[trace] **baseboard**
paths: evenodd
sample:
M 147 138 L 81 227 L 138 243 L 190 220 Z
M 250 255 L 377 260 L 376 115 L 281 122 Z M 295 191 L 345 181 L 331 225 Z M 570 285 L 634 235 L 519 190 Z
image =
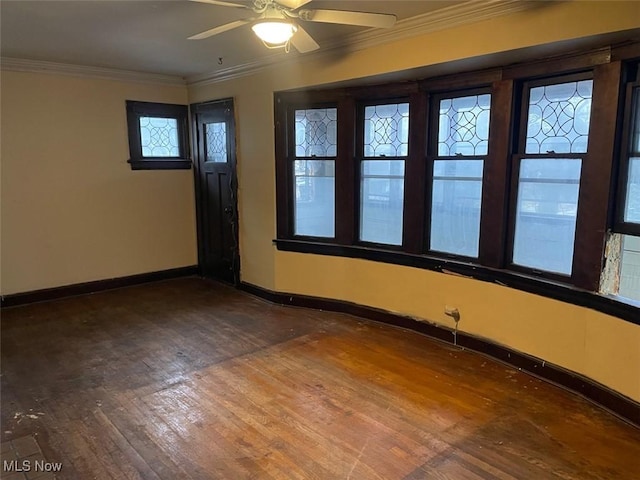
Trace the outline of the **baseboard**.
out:
M 198 266 L 183 267 L 122 277 L 94 281 L 63 286 L 32 291 L 7 295 L 0 298 L 0 307 L 4 308 L 45 301 L 49 301 L 74 296 L 92 293 L 119 288 L 138 285 L 158 281 L 194 275 L 198 273 Z
M 485 355 L 577 394 L 633 425 L 640 428 L 640 403 L 633 400 L 587 377 L 529 355 L 466 333 L 458 332 L 455 336 L 455 343 L 460 347 Z M 454 345 L 454 333 L 451 329 L 379 309 L 339 300 L 271 291 L 255 285 L 242 282 L 239 287 L 242 290 L 276 304 L 295 306 L 345 313 L 422 333 L 430 337 Z

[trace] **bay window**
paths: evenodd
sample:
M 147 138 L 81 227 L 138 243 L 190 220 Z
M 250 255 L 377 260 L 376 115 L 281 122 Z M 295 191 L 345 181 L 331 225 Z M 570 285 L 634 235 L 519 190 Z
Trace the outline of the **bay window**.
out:
M 615 283 L 621 297 L 640 298 L 640 186 L 640 80 L 636 54 L 640 49 L 626 45 L 469 73 L 397 83 L 275 93 L 276 149 L 277 248 L 281 250 L 359 258 L 462 275 L 609 311 L 626 318 L 637 318 L 637 310 L 623 301 L 608 302 L 611 289 L 599 291 L 603 271 L 608 231 L 614 231 L 620 264 Z

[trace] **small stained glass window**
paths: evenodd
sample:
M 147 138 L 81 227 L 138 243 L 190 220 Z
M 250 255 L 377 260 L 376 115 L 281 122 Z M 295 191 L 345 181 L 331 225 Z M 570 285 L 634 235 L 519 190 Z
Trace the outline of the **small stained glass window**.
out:
M 206 149 L 206 162 L 227 163 L 227 146 L 226 123 L 224 122 L 205 123 Z
M 593 80 L 578 81 L 535 87 L 530 89 L 528 117 L 526 140 L 526 154 L 563 153 L 583 153 L 587 152 L 593 85 Z
M 377 105 L 365 107 L 364 116 L 364 157 L 404 157 L 408 155 L 409 109 L 409 103 Z
M 168 104 L 127 100 L 126 107 L 130 157 L 128 162 L 133 170 L 174 169 L 191 169 L 191 162 L 188 156 L 188 140 L 187 120 L 188 110 L 186 105 Z
M 313 108 L 315 109 L 295 110 L 295 157 L 335 157 L 337 153 L 337 108 Z
M 143 157 L 178 157 L 179 155 L 177 120 L 173 118 L 139 117 L 142 152 Z

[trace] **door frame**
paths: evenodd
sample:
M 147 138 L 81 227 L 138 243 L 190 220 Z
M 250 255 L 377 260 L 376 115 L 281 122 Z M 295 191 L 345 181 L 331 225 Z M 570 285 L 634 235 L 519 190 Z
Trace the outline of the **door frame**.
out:
M 232 235 L 234 243 L 233 268 L 233 285 L 237 287 L 240 283 L 240 259 L 239 236 L 238 193 L 237 160 L 236 135 L 235 106 L 233 97 L 189 104 L 189 112 L 191 131 L 191 140 L 194 175 L 196 221 L 197 233 L 198 267 L 199 276 L 207 277 L 204 264 L 205 254 L 204 215 L 205 209 L 203 204 L 205 197 L 201 183 L 201 177 L 200 164 L 203 153 L 199 147 L 199 132 L 197 120 L 197 114 L 211 107 L 230 108 L 232 117 L 232 123 L 229 134 L 229 145 L 231 154 L 229 160 L 231 167 L 231 190 L 233 214 Z

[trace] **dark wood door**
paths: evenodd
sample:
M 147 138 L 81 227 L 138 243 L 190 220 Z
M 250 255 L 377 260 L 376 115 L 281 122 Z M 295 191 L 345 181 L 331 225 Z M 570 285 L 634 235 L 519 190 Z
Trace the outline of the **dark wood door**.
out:
M 234 108 L 232 98 L 220 101 L 192 105 L 192 113 L 196 176 L 196 189 L 198 224 L 199 263 L 201 274 L 235 284 L 239 284 L 238 220 L 236 195 L 237 189 Z

